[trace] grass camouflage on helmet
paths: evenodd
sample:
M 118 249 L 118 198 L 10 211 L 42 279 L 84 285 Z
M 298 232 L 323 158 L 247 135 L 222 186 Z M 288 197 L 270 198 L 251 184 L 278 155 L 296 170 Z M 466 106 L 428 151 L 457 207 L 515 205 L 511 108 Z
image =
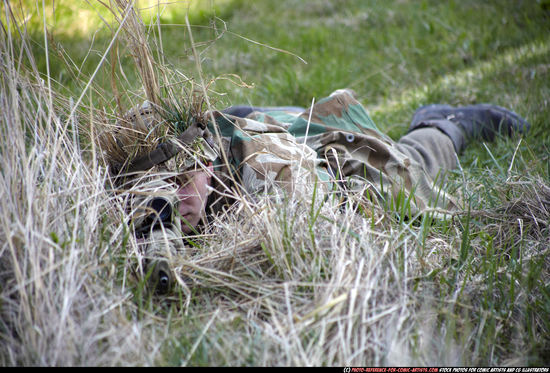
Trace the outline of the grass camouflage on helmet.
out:
M 190 119 L 186 118 L 186 124 L 173 118 L 162 120 L 159 114 L 160 110 L 153 107 L 149 101 L 145 101 L 140 107 L 130 110 L 124 117 L 122 122 L 127 124 L 119 127 L 128 129 L 126 131 L 135 135 L 125 137 L 135 139 L 134 144 L 124 144 L 121 140 L 122 136 L 114 135 L 117 146 L 125 155 L 123 161 L 111 161 L 111 171 L 117 178 L 148 170 L 155 166 L 176 158 L 175 167 L 172 171 L 182 171 L 190 168 L 202 159 L 208 162 L 215 160 L 218 156 L 212 135 L 208 129 L 205 122 L 194 117 Z M 138 136 L 136 134 L 141 131 L 144 135 L 142 142 L 154 143 L 159 137 L 165 141 L 157 143 L 154 149 L 144 153 L 140 148 Z M 155 134 L 162 125 L 168 128 L 172 127 L 172 133 L 161 129 L 161 135 Z M 126 150 L 133 145 L 137 149 Z M 132 156 L 132 153 L 137 153 L 137 156 Z M 177 134 L 178 129 L 181 133 Z

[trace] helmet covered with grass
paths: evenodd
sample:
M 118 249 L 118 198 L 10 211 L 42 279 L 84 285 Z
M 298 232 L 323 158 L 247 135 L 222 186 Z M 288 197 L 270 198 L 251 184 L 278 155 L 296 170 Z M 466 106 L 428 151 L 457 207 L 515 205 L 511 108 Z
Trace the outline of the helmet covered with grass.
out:
M 111 171 L 114 175 L 121 176 L 131 175 L 142 171 L 146 171 L 160 165 L 164 168 L 174 172 L 182 172 L 201 162 L 206 163 L 216 160 L 217 154 L 211 133 L 206 126 L 206 120 L 202 117 L 182 114 L 174 108 L 161 108 L 146 101 L 141 105 L 131 110 L 125 115 L 117 126 L 114 140 L 120 152 L 113 154 L 113 161 L 111 165 Z

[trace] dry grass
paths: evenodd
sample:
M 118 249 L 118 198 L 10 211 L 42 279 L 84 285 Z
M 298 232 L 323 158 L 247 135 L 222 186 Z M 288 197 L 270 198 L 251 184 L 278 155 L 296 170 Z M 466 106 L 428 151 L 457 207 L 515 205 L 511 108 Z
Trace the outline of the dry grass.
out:
M 177 271 L 183 285 L 173 296 L 160 298 L 149 295 L 139 274 L 140 252 L 125 223 L 130 219 L 122 207 L 124 196 L 112 193 L 104 162 L 94 142 L 81 141 L 81 131 L 94 140 L 121 114 L 120 106 L 99 112 L 87 107 L 92 95 L 104 92 L 90 80 L 83 85 L 90 88 L 75 103 L 57 93 L 53 81 L 43 79 L 32 65 L 26 38 L 10 39 L 18 33 L 1 31 L 0 127 L 2 164 L 0 186 L 0 365 L 340 365 L 415 365 L 524 364 L 527 360 L 523 355 L 531 337 L 543 342 L 548 331 L 544 313 L 527 321 L 535 326 L 528 332 L 515 325 L 529 318 L 528 301 L 543 299 L 542 290 L 521 285 L 538 272 L 543 283 L 548 284 L 548 265 L 550 193 L 549 184 L 536 178 L 501 185 L 510 197 L 501 207 L 457 215 L 452 221 L 401 222 L 390 213 L 371 206 L 364 210 L 352 203 L 340 207 L 333 198 L 323 199 L 315 185 L 301 185 L 291 199 L 275 196 L 241 201 L 225 214 L 215 218 L 202 236 L 190 241 L 187 257 L 178 258 Z M 129 3 L 117 0 L 119 21 L 144 82 L 143 92 L 118 97 L 111 102 L 133 102 L 136 97 L 153 100 L 177 98 L 177 90 L 163 97 L 161 87 L 175 77 L 187 84 L 186 75 L 155 62 L 135 13 L 119 12 Z M 488 274 L 518 282 L 515 295 L 489 288 Z M 483 300 L 494 294 L 508 304 L 488 308 Z M 517 255 L 520 246 L 522 264 L 501 258 Z M 10 18 L 4 29 L 16 30 Z M 508 336 L 514 345 L 503 342 Z
M 67 116 L 77 108 L 64 106 L 51 88 L 52 82 L 43 80 L 36 70 L 21 68 L 20 62 L 32 64 L 33 58 L 24 38 L 15 43 L 10 38 L 22 31 L 8 18 L 0 44 L 2 56 L 1 73 L 2 141 L 0 150 L 3 162 L 1 178 L 1 276 L 2 290 L 1 357 L 2 365 L 107 365 L 138 360 L 145 364 L 154 361 L 154 351 L 147 336 L 152 320 L 137 322 L 127 315 L 135 308 L 129 299 L 126 283 L 128 274 L 115 268 L 125 251 L 119 222 L 121 211 L 116 210 L 113 198 L 105 189 L 107 184 L 105 170 L 83 160 L 76 115 Z M 115 273 L 123 273 L 121 287 L 113 281 Z

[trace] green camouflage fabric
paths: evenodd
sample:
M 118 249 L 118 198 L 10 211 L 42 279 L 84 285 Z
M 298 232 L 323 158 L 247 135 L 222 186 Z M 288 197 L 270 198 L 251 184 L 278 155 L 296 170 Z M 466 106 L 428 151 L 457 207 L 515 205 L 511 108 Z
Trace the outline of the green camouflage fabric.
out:
M 374 202 L 398 209 L 400 204 L 409 206 L 408 214 L 413 215 L 429 211 L 445 215 L 457 208 L 458 202 L 444 191 L 444 174 L 456 166 L 456 156 L 451 140 L 441 132 L 432 128 L 423 128 L 409 133 L 396 142 L 380 132 L 365 109 L 353 96 L 349 90 L 338 90 L 299 115 L 283 112 L 253 112 L 245 118 L 238 118 L 218 112 L 209 113 L 214 117 L 217 128 L 210 123 L 211 133 L 220 132 L 224 156 L 215 161 L 216 182 L 214 186 L 218 193 L 211 193 L 210 202 L 214 213 L 231 200 L 225 196 L 232 192 L 251 195 L 279 188 L 291 193 L 297 183 L 307 183 L 317 180 L 328 191 L 336 189 L 345 195 L 351 192 L 357 193 Z

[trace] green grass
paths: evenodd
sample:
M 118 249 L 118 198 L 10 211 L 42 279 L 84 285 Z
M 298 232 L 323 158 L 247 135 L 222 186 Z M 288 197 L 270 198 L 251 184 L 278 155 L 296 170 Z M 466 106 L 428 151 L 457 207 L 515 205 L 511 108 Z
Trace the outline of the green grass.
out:
M 55 18 L 47 3 L 48 52 L 46 60 L 41 5 L 24 1 L 30 50 L 46 87 L 50 81 L 57 100 L 49 101 L 47 92 L 26 83 L 24 76 L 33 76 L 33 67 L 11 23 L 12 45 L 2 30 L 2 97 L 16 97 L 19 107 L 2 98 L 2 158 L 0 257 L 0 361 L 2 365 L 411 365 L 548 366 L 550 353 L 550 121 L 550 15 L 546 1 L 297 1 L 226 1 L 203 2 L 190 8 L 189 19 L 205 82 L 213 80 L 209 97 L 218 109 L 233 104 L 308 106 L 338 88 L 352 87 L 379 127 L 395 139 L 404 134 L 414 111 L 420 105 L 439 102 L 461 105 L 486 101 L 511 108 L 531 121 L 532 131 L 522 139 L 500 139 L 490 144 L 472 144 L 460 158 L 460 168 L 452 175 L 449 188 L 464 199 L 466 210 L 449 221 L 398 219 L 393 213 L 363 206 L 335 210 L 316 193 L 300 195 L 294 200 L 260 201 L 254 214 L 245 209 L 235 211 L 236 217 L 218 220 L 209 237 L 196 240 L 189 256 L 181 259 L 181 274 L 191 279 L 188 288 L 182 288 L 169 300 L 149 296 L 137 272 L 135 243 L 122 223 L 125 217 L 104 181 L 104 169 L 94 164 L 93 146 L 84 139 L 73 140 L 73 125 L 64 121 L 65 103 L 80 97 L 114 35 L 97 14 L 112 22 L 108 11 L 97 3 L 56 4 Z M 113 74 L 126 105 L 143 100 L 133 62 L 122 39 L 117 45 L 120 63 L 108 54 L 81 103 L 83 114 L 87 104 L 105 109 L 107 117 L 117 111 L 113 91 Z M 186 3 L 177 3 L 162 10 L 160 26 L 147 27 L 150 44 L 160 43 L 165 64 L 197 82 L 199 78 L 185 21 Z M 76 22 L 77 12 L 86 10 L 86 22 Z M 0 18 L 4 30 L 7 24 L 4 1 Z M 5 52 L 14 49 L 14 71 Z M 143 16 L 148 24 L 158 8 Z M 406 212 L 409 201 L 401 200 L 399 208 Z

